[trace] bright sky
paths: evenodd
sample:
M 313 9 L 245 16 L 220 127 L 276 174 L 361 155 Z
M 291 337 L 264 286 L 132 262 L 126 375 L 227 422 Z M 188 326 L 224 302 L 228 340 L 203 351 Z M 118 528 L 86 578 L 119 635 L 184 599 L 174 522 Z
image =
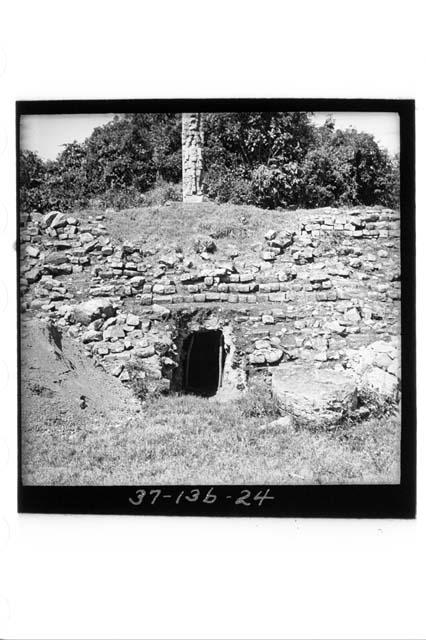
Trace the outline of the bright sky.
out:
M 330 114 L 335 120 L 336 124 L 336 128 L 344 130 L 350 127 L 354 128 L 358 131 L 373 134 L 376 140 L 380 146 L 385 148 L 392 154 L 399 153 L 400 142 L 399 117 L 397 113 L 387 112 L 314 112 L 313 122 L 322 125 Z
M 112 120 L 114 113 L 108 114 L 94 114 L 30 115 L 21 117 L 21 148 L 36 151 L 44 159 L 54 159 L 63 149 L 62 145 L 75 141 L 81 142 L 91 135 L 95 128 Z
M 36 151 L 44 159 L 55 159 L 57 155 L 62 149 L 62 145 L 76 141 L 81 142 L 91 134 L 95 127 L 105 124 L 111 120 L 114 114 L 47 115 L 30 115 L 21 117 L 21 148 Z M 336 128 L 345 129 L 351 126 L 358 130 L 373 134 L 379 145 L 387 149 L 392 154 L 399 152 L 399 117 L 397 113 L 359 112 L 315 112 L 313 118 L 314 123 L 323 124 L 329 115 L 333 116 L 336 122 Z

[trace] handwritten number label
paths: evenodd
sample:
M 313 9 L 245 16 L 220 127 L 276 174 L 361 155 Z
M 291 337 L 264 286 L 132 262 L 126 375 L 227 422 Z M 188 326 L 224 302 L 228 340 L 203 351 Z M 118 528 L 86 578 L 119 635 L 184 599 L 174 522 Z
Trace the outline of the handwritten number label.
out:
M 241 504 L 245 506 L 250 506 L 250 502 L 248 502 L 248 498 L 250 497 L 251 493 L 249 490 L 243 490 L 240 497 L 236 499 L 235 504 L 237 505 Z
M 146 491 L 143 489 L 141 489 L 136 491 L 137 500 L 135 501 L 131 498 L 129 498 L 129 502 L 134 505 L 137 506 L 139 506 L 142 502 L 146 494 Z
M 163 490 L 159 489 L 152 489 L 154 490 L 150 490 L 150 495 L 154 495 L 153 499 L 151 500 L 151 504 L 153 505 L 161 494 Z
M 196 502 L 198 499 L 200 495 L 200 491 L 198 489 L 194 489 L 189 492 L 192 494 L 190 498 L 190 496 L 185 496 L 185 499 L 189 502 Z
M 215 502 L 216 502 L 217 497 L 218 496 L 213 493 L 213 488 L 210 488 L 203 500 L 204 503 L 208 504 L 212 504 Z
M 251 506 L 252 503 L 249 500 L 251 496 L 251 492 L 247 489 L 241 491 L 241 496 L 235 500 L 235 504 L 237 505 L 241 504 L 245 506 Z M 258 506 L 262 506 L 262 503 L 266 500 L 272 500 L 275 498 L 269 495 L 269 490 L 268 488 L 265 492 L 259 491 L 253 498 L 253 502 L 258 504 Z
M 240 496 L 235 499 L 235 505 L 241 505 L 249 507 L 257 505 L 259 508 L 267 500 L 274 500 L 274 496 L 269 494 L 269 489 L 258 491 L 253 497 L 251 491 L 246 488 L 240 491 Z M 218 500 L 218 496 L 213 491 L 213 486 L 202 496 L 200 489 L 193 489 L 188 492 L 182 489 L 175 499 L 175 504 L 180 505 L 182 498 L 188 502 L 195 503 L 201 498 L 202 502 L 206 504 L 213 504 Z M 173 495 L 163 495 L 163 489 L 149 489 L 149 504 L 153 505 L 157 503 L 160 504 L 162 500 L 172 498 L 174 499 Z M 140 506 L 148 494 L 144 488 L 136 490 L 135 498 L 130 497 L 129 502 L 135 506 Z M 233 498 L 230 495 L 226 498 Z
M 272 500 L 275 498 L 274 497 L 269 495 L 269 490 L 268 488 L 265 492 L 259 491 L 253 499 L 254 501 L 258 501 L 258 506 L 261 506 L 264 500 Z

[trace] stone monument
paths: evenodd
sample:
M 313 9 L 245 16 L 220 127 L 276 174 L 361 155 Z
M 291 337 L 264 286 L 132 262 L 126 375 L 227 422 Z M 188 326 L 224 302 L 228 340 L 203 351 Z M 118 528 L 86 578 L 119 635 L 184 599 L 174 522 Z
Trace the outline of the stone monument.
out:
M 182 165 L 183 187 L 183 202 L 188 203 L 199 203 L 203 201 L 203 113 L 182 113 Z

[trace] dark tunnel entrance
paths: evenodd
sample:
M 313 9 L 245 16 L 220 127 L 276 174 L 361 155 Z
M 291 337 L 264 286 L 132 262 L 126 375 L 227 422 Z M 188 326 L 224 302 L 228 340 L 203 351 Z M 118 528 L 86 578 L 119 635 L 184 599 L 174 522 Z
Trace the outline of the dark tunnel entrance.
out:
M 184 392 L 204 396 L 211 396 L 215 394 L 222 384 L 223 369 L 226 356 L 224 346 L 223 333 L 218 330 L 208 330 L 191 333 L 184 342 L 184 351 L 185 355 L 182 387 Z

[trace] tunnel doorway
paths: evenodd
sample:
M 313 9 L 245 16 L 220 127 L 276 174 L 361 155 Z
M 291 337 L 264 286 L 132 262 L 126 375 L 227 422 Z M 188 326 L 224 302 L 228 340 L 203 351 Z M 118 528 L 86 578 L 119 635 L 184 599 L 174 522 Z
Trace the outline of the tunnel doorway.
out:
M 183 391 L 206 397 L 214 395 L 222 385 L 223 372 L 226 356 L 223 335 L 220 330 L 206 330 L 191 333 L 186 339 L 184 343 L 184 352 L 185 354 L 183 376 Z

